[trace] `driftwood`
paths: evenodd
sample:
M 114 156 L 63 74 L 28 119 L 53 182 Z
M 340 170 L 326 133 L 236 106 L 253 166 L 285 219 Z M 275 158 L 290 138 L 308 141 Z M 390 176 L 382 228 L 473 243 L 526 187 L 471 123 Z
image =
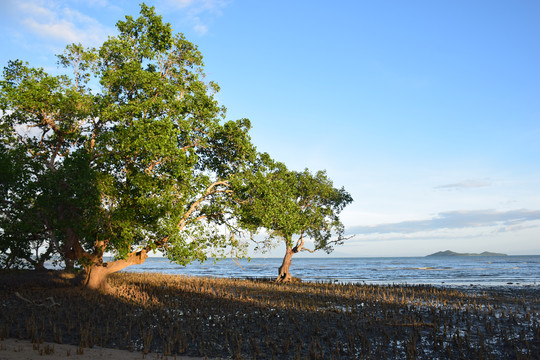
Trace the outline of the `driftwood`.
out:
M 42 306 L 46 307 L 59 306 L 60 304 L 55 302 L 53 297 L 47 297 L 44 302 L 38 303 L 36 302 L 26 298 L 21 295 L 17 292 L 15 292 L 15 295 L 22 300 L 32 305 L 37 306 Z

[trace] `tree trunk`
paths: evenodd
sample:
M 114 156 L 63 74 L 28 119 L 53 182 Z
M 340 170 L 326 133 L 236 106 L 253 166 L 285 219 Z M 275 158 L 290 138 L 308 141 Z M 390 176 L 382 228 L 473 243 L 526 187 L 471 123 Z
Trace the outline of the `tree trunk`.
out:
M 107 267 L 107 263 L 97 265 L 99 264 L 89 266 L 86 270 L 87 274 L 86 275 L 86 281 L 84 287 L 87 289 L 100 291 L 104 292 L 108 292 L 110 290 L 110 286 L 108 285 L 107 280 L 108 275 L 112 273 Z
M 126 259 L 117 260 L 112 262 L 95 264 L 91 265 L 86 268 L 86 279 L 84 287 L 87 289 L 107 292 L 111 289 L 107 282 L 107 277 L 111 274 L 119 271 L 129 266 L 144 263 L 144 262 L 148 256 L 146 250 L 141 250 L 141 251 L 130 253 Z
M 64 270 L 68 272 L 74 272 L 75 270 L 75 263 L 73 260 L 66 257 L 64 257 L 64 263 L 65 265 Z
M 37 271 L 45 271 L 48 269 L 44 266 L 45 260 L 43 259 L 39 259 L 34 265 L 34 269 Z
M 292 262 L 292 258 L 295 252 L 294 251 L 291 247 L 287 246 L 286 253 L 283 259 L 282 265 L 279 268 L 278 272 L 278 276 L 276 280 L 276 282 L 290 282 L 292 279 L 292 277 L 289 270 Z

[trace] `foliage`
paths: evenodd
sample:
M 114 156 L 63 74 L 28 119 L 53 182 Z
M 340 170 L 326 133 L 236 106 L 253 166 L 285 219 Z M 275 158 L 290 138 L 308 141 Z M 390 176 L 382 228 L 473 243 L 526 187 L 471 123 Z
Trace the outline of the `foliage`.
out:
M 198 49 L 181 34 L 173 34 L 170 24 L 163 23 L 152 7 L 141 4 L 141 17 L 134 19 L 129 16 L 117 23 L 119 35 L 110 37 L 98 50 L 72 44 L 58 57 L 60 65 L 72 71 L 71 75 L 51 75 L 18 60 L 9 62 L 0 83 L 0 160 L 3 170 L 1 180 L 0 252 L 21 258 L 39 260 L 31 257 L 32 241 L 45 245 L 47 258 L 57 252 L 68 261 L 76 260 L 87 266 L 101 263 L 104 252 L 112 252 L 120 259 L 130 258 L 137 250 L 161 250 L 172 260 L 183 264 L 213 256 L 223 256 L 231 238 L 222 231 L 224 227 L 234 231 L 232 217 L 236 204 L 230 184 L 243 174 L 253 172 L 253 163 L 267 158 L 257 154 L 248 134 L 251 125 L 247 119 L 224 122 L 225 110 L 213 97 L 219 88 L 214 82 L 205 82 L 202 56 Z
M 258 173 L 254 176 L 244 194 L 249 194 L 249 198 L 242 206 L 240 220 L 243 226 L 254 231 L 265 229 L 268 237 L 264 243 L 268 244 L 277 237 L 285 241 L 287 248 L 294 247 L 293 236 L 298 235 L 299 239 L 296 245 L 300 247 L 298 251 L 302 250 L 305 236 L 315 242 L 313 251 L 322 249 L 327 252 L 331 252 L 335 244 L 341 244 L 343 240 L 344 227 L 340 220 L 339 215 L 343 208 L 352 201 L 352 197 L 343 189 L 334 188 L 333 184 L 324 171 L 319 171 L 313 174 L 307 169 L 301 172 L 288 170 L 283 164 L 278 163 L 273 166 L 273 170 L 266 173 Z

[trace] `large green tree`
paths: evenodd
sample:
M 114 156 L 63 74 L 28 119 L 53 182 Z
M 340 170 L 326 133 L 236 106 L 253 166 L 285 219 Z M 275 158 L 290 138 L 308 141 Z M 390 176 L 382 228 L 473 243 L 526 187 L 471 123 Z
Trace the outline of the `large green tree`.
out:
M 287 170 L 284 164 L 279 163 L 272 165 L 272 170 L 265 173 L 260 172 L 253 175 L 243 195 L 247 195 L 240 212 L 240 224 L 253 232 L 262 232 L 266 238 L 262 242 L 263 246 L 272 246 L 276 238 L 285 244 L 285 253 L 282 264 L 278 271 L 277 282 L 286 282 L 292 280 L 290 269 L 293 255 L 303 251 L 314 252 L 318 250 L 323 250 L 330 253 L 335 245 L 341 245 L 346 239 L 344 235 L 344 227 L 339 216 L 344 207 L 354 200 L 344 188 L 336 189 L 324 171 L 319 171 L 313 174 L 307 169 L 301 172 Z M 306 238 L 313 242 L 313 249 L 305 246 Z
M 88 288 L 107 288 L 106 275 L 131 265 L 143 263 L 149 251 L 159 249 L 173 261 L 183 264 L 213 256 L 222 256 L 226 250 L 240 245 L 222 229 L 235 230 L 234 214 L 238 203 L 236 191 L 231 184 L 244 184 L 243 174 L 257 174 L 267 156 L 259 156 L 248 135 L 250 124 L 246 119 L 225 122 L 225 110 L 213 97 L 219 89 L 215 83 L 204 81 L 202 54 L 181 34 L 174 34 L 169 23 L 164 23 L 151 7 L 142 4 L 139 18 L 128 17 L 117 23 L 118 35 L 110 37 L 97 49 L 85 48 L 81 45 L 69 45 L 59 59 L 59 64 L 70 71 L 68 75 L 54 76 L 20 61 L 9 61 L 0 84 L 0 163 L 9 164 L 1 179 L 0 249 L 7 263 L 14 263 L 16 258 L 29 260 L 39 266 L 54 253 L 59 254 L 69 267 L 75 261 L 86 268 Z M 104 255 L 108 251 L 115 255 L 114 261 L 104 262 Z M 36 246 L 43 249 L 32 255 Z

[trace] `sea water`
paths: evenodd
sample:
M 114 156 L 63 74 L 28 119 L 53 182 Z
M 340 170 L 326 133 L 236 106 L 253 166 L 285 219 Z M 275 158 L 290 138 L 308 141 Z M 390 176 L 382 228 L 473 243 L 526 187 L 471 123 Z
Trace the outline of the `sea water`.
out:
M 524 286 L 540 286 L 540 256 L 509 256 L 493 257 L 475 256 L 459 257 L 398 257 L 376 258 L 333 258 L 329 257 L 293 258 L 290 270 L 292 275 L 306 281 L 323 281 L 347 283 L 386 284 L 421 284 L 455 286 L 468 286 L 472 285 L 485 286 L 515 285 Z M 201 263 L 196 262 L 186 266 L 171 263 L 167 258 L 150 257 L 143 264 L 129 267 L 124 270 L 130 272 L 154 272 L 168 274 L 209 277 L 246 278 L 276 278 L 282 258 L 253 258 L 249 261 L 245 259 L 236 261 L 226 259 L 215 262 L 211 260 Z

